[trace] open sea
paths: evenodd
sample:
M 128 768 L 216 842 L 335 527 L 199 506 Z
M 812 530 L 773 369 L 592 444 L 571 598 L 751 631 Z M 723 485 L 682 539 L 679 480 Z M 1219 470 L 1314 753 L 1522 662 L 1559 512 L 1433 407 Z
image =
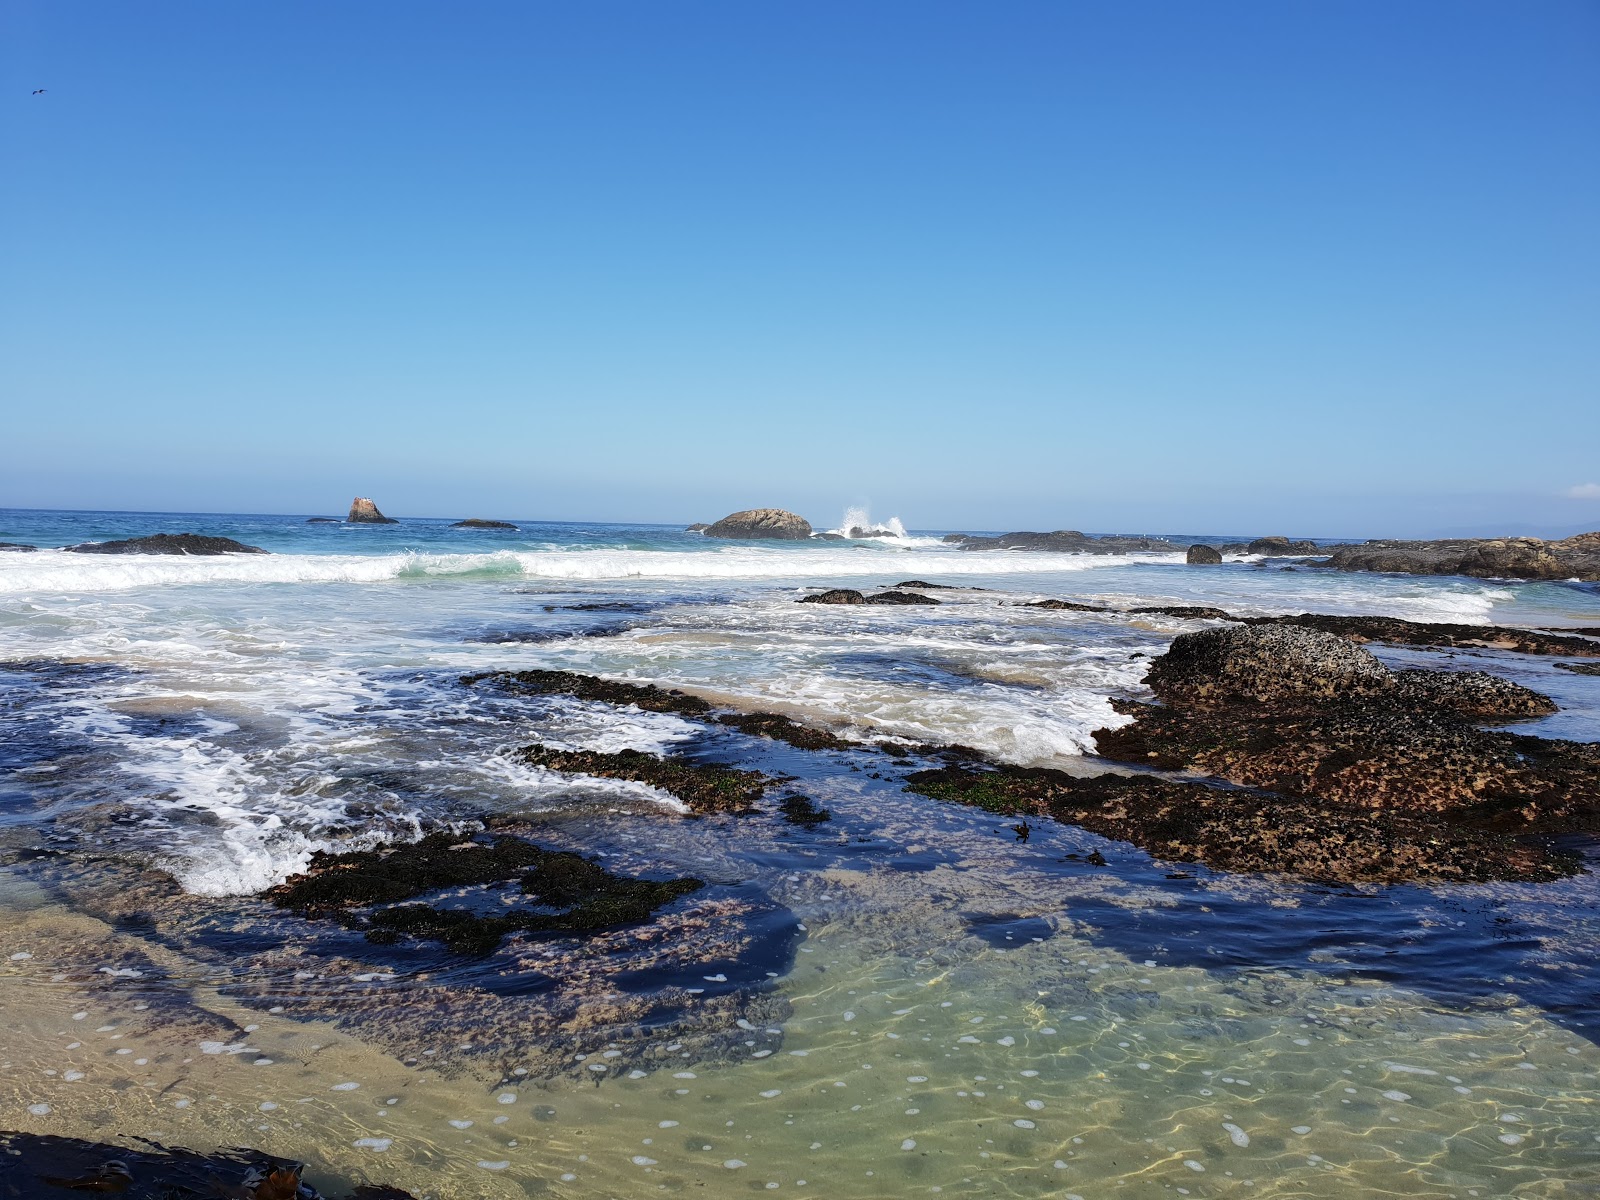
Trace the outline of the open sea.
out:
M 370 1180 L 434 1197 L 904 1196 L 1568 1198 L 1600 1193 L 1600 843 L 1573 839 L 1592 869 L 1558 884 L 1340 888 L 1175 865 L 1079 829 L 1043 822 L 1021 843 L 1005 819 L 905 792 L 905 763 L 872 749 L 877 739 L 969 745 L 1005 762 L 1085 770 L 1093 730 L 1123 723 L 1111 699 L 1141 698 L 1148 659 L 1200 621 L 1018 607 L 1047 596 L 1111 606 L 1201 604 L 1244 614 L 1322 612 L 1539 627 L 1600 626 L 1600 585 L 1334 573 L 1245 556 L 1208 568 L 1160 553 L 1109 556 L 953 549 L 937 533 L 802 544 L 719 542 L 671 526 L 518 522 L 518 532 L 454 529 L 446 519 L 360 527 L 281 516 L 0 511 L 0 540 L 49 547 L 172 531 L 225 535 L 272 553 L 201 558 L 0 552 L 0 1128 L 208 1148 L 246 1145 L 306 1162 L 325 1191 Z M 509 941 L 491 956 L 465 957 L 424 942 L 380 947 L 337 925 L 293 919 L 259 898 L 323 851 L 365 848 L 513 820 L 541 845 L 598 855 L 613 872 L 708 881 L 645 927 L 593 940 Z M 788 777 L 832 819 L 794 824 L 769 801 L 759 815 L 692 818 L 652 787 L 527 767 L 506 752 L 534 742 L 576 750 L 669 752 Z M 463 685 L 466 673 L 546 667 L 680 688 L 727 707 L 779 712 L 862 743 L 861 750 L 806 751 L 676 715 Z M 1494 671 L 1554 697 L 1562 711 L 1519 730 L 1600 741 L 1600 680 L 1516 653 L 1376 649 L 1391 664 Z M 912 579 L 947 585 L 936 608 L 797 605 L 816 586 L 879 590 Z

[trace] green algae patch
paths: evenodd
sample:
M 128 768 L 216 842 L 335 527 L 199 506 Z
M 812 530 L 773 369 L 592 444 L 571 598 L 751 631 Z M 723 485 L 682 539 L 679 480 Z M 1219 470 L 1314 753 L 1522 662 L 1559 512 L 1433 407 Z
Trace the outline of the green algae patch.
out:
M 413 844 L 340 855 L 317 854 L 305 874 L 292 878 L 266 894 L 271 903 L 312 919 L 336 919 L 379 944 L 393 944 L 404 936 L 440 941 L 456 952 L 489 954 L 510 934 L 576 935 L 648 922 L 658 909 L 705 886 L 693 876 L 659 881 L 617 875 L 579 854 L 544 849 L 516 837 L 502 836 L 489 842 L 463 841 L 448 833 L 433 835 Z M 456 888 L 506 884 L 518 879 L 520 892 L 541 910 L 498 910 L 493 915 L 423 903 L 402 903 L 427 893 Z
M 613 753 L 559 750 L 536 743 L 514 752 L 514 757 L 525 764 L 568 774 L 578 774 L 643 783 L 671 794 L 696 814 L 726 813 L 745 814 L 753 811 L 767 788 L 778 781 L 760 772 L 672 757 L 661 757 L 631 749 Z
M 712 706 L 701 698 L 673 689 L 666 689 L 650 684 L 638 684 L 609 680 L 573 672 L 546 670 L 488 672 L 462 676 L 460 682 L 468 687 L 487 682 L 506 691 L 538 695 L 563 695 L 620 706 L 635 706 L 642 710 L 696 717 L 704 716 L 712 711 Z

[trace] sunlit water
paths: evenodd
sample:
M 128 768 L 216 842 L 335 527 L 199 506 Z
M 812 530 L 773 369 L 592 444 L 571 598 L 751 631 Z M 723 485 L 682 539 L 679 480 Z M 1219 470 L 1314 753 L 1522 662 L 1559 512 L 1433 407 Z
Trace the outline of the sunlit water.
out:
M 1377 612 L 1430 621 L 1600 625 L 1593 587 L 1345 575 L 1249 562 L 1194 569 L 1155 555 L 1124 559 L 950 550 L 929 536 L 804 546 L 717 544 L 672 529 L 527 525 L 520 534 L 449 530 L 443 522 L 360 529 L 271 518 L 2 514 L 0 538 L 51 544 L 180 528 L 235 536 L 277 552 L 247 559 L 114 559 L 52 553 L 0 555 L 0 846 L 4 846 L 0 1080 L 7 1127 L 99 1138 L 133 1134 L 198 1148 L 243 1144 L 311 1162 L 321 1185 L 371 1178 L 435 1196 L 637 1196 L 677 1191 L 897 1195 L 1593 1196 L 1600 1173 L 1600 908 L 1593 873 L 1547 886 L 1337 890 L 1173 866 L 1075 829 L 1047 826 L 1022 845 L 1000 820 L 904 793 L 901 766 L 870 750 L 809 754 L 684 719 L 556 698 L 517 699 L 459 685 L 463 672 L 549 666 L 681 686 L 732 705 L 784 711 L 864 743 L 883 736 L 974 745 L 1003 760 L 1078 768 L 1115 695 L 1139 696 L 1146 660 L 1194 622 L 1016 607 L 1049 595 L 1120 606 L 1194 602 L 1245 612 Z M 537 983 L 537 945 L 467 962 L 428 948 L 394 953 L 326 928 L 292 929 L 252 896 L 304 866 L 315 849 L 367 846 L 497 814 L 534 822 L 542 843 L 604 854 L 616 869 L 704 877 L 710 886 L 660 919 L 686 943 L 641 975 L 563 956 L 566 992 Z M 533 741 L 590 749 L 668 749 L 791 775 L 834 819 L 809 831 L 770 816 L 687 820 L 651 789 L 520 768 L 502 752 Z M 1528 727 L 1549 736 L 1600 737 L 1600 681 L 1519 656 L 1393 650 L 1394 663 L 1497 670 L 1555 696 L 1564 712 Z M 810 586 L 877 588 L 913 578 L 962 586 L 936 608 L 823 608 L 793 603 Z

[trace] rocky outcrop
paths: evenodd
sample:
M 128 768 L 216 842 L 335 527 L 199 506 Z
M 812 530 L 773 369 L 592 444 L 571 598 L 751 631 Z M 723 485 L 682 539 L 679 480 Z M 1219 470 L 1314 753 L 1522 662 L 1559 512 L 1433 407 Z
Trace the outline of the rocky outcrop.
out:
M 837 605 L 859 605 L 866 603 L 866 597 L 862 592 L 852 589 L 841 589 L 828 590 L 801 598 L 798 603 Z
M 0 1134 L 0 1153 L 4 1162 L 4 1195 L 20 1199 L 113 1193 L 131 1200 L 196 1200 L 225 1197 L 241 1200 L 322 1200 L 323 1196 L 311 1183 L 305 1164 L 252 1150 L 236 1149 L 201 1153 L 163 1146 L 144 1138 L 130 1139 L 138 1145 L 95 1143 L 63 1137 L 7 1131 Z M 390 1186 L 367 1183 L 337 1194 L 352 1200 L 412 1200 L 411 1194 Z
M 1201 544 L 1190 545 L 1186 555 L 1186 563 L 1190 565 L 1216 565 L 1222 563 L 1223 557 L 1220 551 L 1214 547 Z
M 1247 624 L 1296 626 L 1335 634 L 1358 643 L 1375 642 L 1469 649 L 1494 649 L 1541 655 L 1600 656 L 1600 641 L 1569 634 L 1511 627 L 1449 623 L 1415 622 L 1386 616 L 1349 616 L 1307 613 L 1272 617 L 1227 617 Z
M 346 520 L 350 523 L 362 523 L 387 524 L 398 523 L 395 519 L 389 518 L 383 515 L 371 499 L 359 497 L 353 500 Z
M 700 531 L 706 536 L 726 539 L 803 540 L 812 537 L 812 527 L 804 518 L 785 510 L 767 508 L 734 512 Z
M 1315 542 L 1308 540 L 1292 541 L 1284 536 L 1269 536 L 1252 540 L 1244 547 L 1247 553 L 1269 556 L 1301 556 L 1318 554 L 1322 552 Z
M 322 517 L 314 517 L 307 519 L 306 524 L 339 524 L 343 523 L 339 519 Z
M 176 534 L 158 534 L 145 537 L 114 541 L 85 543 L 63 548 L 68 552 L 96 554 L 119 554 L 213 556 L 227 554 L 268 554 L 267 550 L 239 542 L 231 538 L 187 533 Z
M 685 532 L 703 532 L 709 528 L 709 523 L 694 523 L 687 526 Z
M 848 532 L 848 538 L 857 540 L 879 538 L 893 538 L 898 536 L 894 531 L 879 527 L 870 528 L 858 526 L 852 526 Z
M 939 600 L 912 592 L 897 590 L 888 590 L 883 592 L 866 596 L 865 603 L 871 605 L 941 605 Z
M 503 521 L 473 518 L 452 523 L 452 528 L 495 530 L 520 531 L 520 527 L 512 523 Z
M 27 552 L 36 551 L 37 547 L 30 544 L 25 544 L 5 542 L 0 542 L 0 552 Z
M 1093 537 L 1076 530 L 1063 530 L 1046 533 L 1034 532 L 1015 532 L 992 537 L 966 534 L 947 534 L 942 540 L 965 550 L 1015 550 L 1063 553 L 1122 554 L 1132 552 L 1181 552 L 1182 547 L 1164 538 L 1124 535 Z
M 1460 575 L 1476 577 L 1546 580 L 1575 579 L 1600 582 L 1600 534 L 1585 534 L 1553 542 L 1535 538 L 1463 539 L 1431 541 L 1376 540 L 1362 544 L 1332 547 L 1325 565 L 1330 568 L 1427 575 Z

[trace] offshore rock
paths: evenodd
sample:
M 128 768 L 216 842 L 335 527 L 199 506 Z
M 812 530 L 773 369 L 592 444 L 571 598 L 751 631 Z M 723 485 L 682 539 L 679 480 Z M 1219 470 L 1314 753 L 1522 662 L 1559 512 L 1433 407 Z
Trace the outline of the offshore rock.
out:
M 389 518 L 383 515 L 371 499 L 358 497 L 353 501 L 346 520 L 350 523 L 398 523 L 395 519 Z
M 504 521 L 475 518 L 471 518 L 453 523 L 451 527 L 456 528 L 499 530 L 520 531 L 520 527 L 512 523 Z
M 67 552 L 98 554 L 128 554 L 212 556 L 235 553 L 256 554 L 268 554 L 266 550 L 224 537 L 186 533 L 176 534 L 158 534 L 139 538 L 93 543 L 85 543 L 64 548 Z
M 37 547 L 31 544 L 27 544 L 4 542 L 0 542 L 0 552 L 29 552 L 36 551 Z
M 803 540 L 812 537 L 812 527 L 804 518 L 785 510 L 767 508 L 735 512 L 701 530 L 705 536 L 727 539 L 752 539 Z
M 1191 545 L 1186 554 L 1186 563 L 1190 565 L 1214 565 L 1222 563 L 1223 557 L 1220 551 L 1214 547 L 1200 544 Z
M 864 603 L 871 605 L 940 605 L 942 601 L 912 592 L 897 590 L 890 590 L 865 597 Z
M 1282 536 L 1270 536 L 1255 539 L 1246 545 L 1246 552 L 1265 556 L 1314 555 L 1322 553 L 1315 542 L 1308 540 L 1292 541 Z
M 703 532 L 709 527 L 708 523 L 694 523 L 687 526 L 685 532 Z
M 1600 581 L 1600 534 L 1584 534 L 1552 542 L 1536 538 L 1462 539 L 1431 541 L 1374 540 L 1364 544 L 1333 547 L 1325 566 L 1336 569 L 1431 575 L 1460 575 L 1476 577 L 1551 580 L 1575 578 L 1586 581 Z
M 866 603 L 866 597 L 858 590 L 841 588 L 828 590 L 801 598 L 797 603 L 804 603 L 838 605 L 857 605 Z
M 342 524 L 337 518 L 313 517 L 307 519 L 307 524 Z
M 1060 530 L 1048 533 L 1032 532 L 1014 532 L 992 537 L 961 534 L 946 535 L 943 540 L 965 550 L 986 550 L 999 549 L 1067 553 L 1116 554 L 1154 551 L 1178 553 L 1182 548 L 1167 539 L 1128 535 L 1093 537 L 1076 530 Z

